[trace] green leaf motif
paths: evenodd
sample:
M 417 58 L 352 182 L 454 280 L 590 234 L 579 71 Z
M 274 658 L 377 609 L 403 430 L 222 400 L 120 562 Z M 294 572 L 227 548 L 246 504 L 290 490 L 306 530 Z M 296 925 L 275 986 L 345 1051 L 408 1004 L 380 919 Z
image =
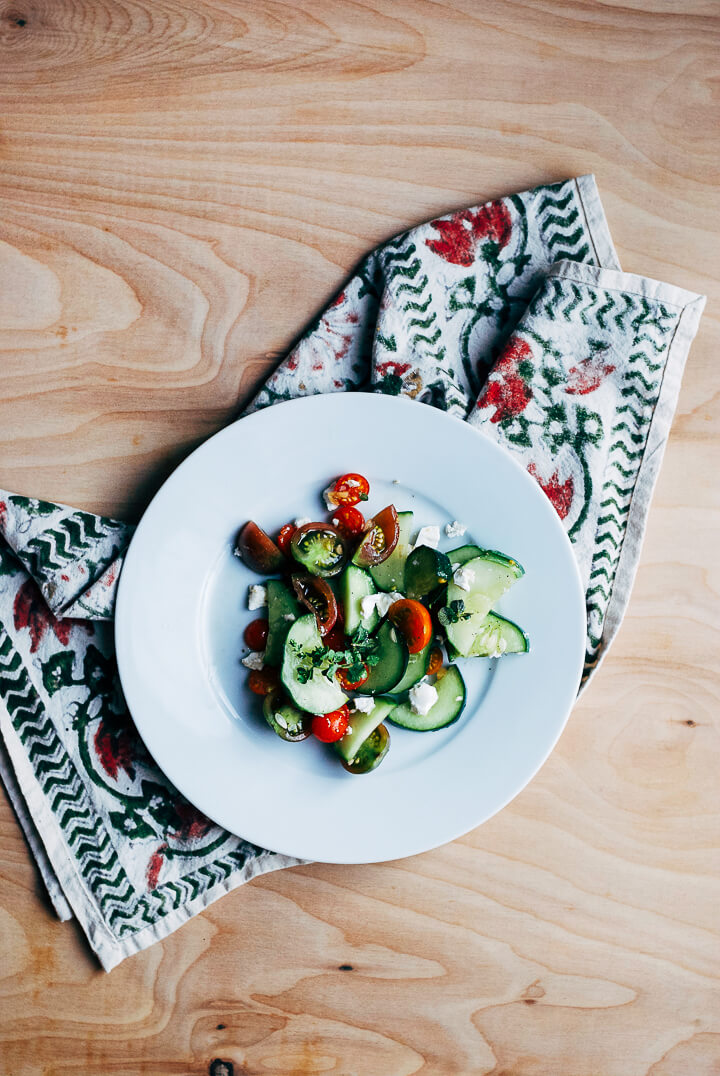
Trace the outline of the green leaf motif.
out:
M 42 677 L 43 685 L 51 696 L 63 688 L 84 682 L 73 678 L 74 657 L 73 651 L 62 651 L 50 657 L 47 661 L 42 663 Z
M 140 839 L 159 836 L 154 828 L 135 811 L 111 811 L 108 816 L 114 829 L 131 839 Z
M 52 514 L 58 509 L 57 505 L 53 503 L 17 495 L 14 495 L 8 498 L 9 502 L 17 507 L 22 509 L 32 516 L 47 516 Z

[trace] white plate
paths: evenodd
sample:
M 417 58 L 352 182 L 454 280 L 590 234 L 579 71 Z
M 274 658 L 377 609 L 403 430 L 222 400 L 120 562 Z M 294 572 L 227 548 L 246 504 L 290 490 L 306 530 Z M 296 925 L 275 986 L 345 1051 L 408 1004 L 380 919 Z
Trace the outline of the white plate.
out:
M 131 543 L 120 582 L 116 618 L 117 653 L 122 684 L 131 713 L 152 756 L 184 795 L 217 823 L 259 845 L 294 856 L 331 862 L 375 862 L 419 853 L 456 838 L 489 818 L 518 794 L 545 761 L 561 733 L 578 690 L 585 645 L 584 597 L 575 559 L 557 515 L 537 485 L 509 454 L 465 423 L 427 406 L 383 395 L 356 394 L 318 396 L 280 404 L 236 422 L 206 442 L 177 469 L 152 501 Z M 320 493 L 331 478 L 348 471 L 362 472 L 371 482 L 370 513 L 393 501 L 399 510 L 413 509 L 418 525 L 461 520 L 468 528 L 463 540 L 442 540 L 445 549 L 470 541 L 509 553 L 524 565 L 526 573 L 498 606 L 530 633 L 531 653 L 492 661 L 478 659 L 459 661 L 468 689 L 466 709 L 457 724 L 439 732 L 423 734 L 392 728 L 390 753 L 375 772 L 361 777 L 345 773 L 329 748 L 312 739 L 294 745 L 281 741 L 264 725 L 257 699 L 244 687 L 248 672 L 240 664 L 243 629 L 258 613 L 247 612 L 247 587 L 258 580 L 230 551 L 240 525 L 252 518 L 271 533 L 295 517 L 325 518 Z

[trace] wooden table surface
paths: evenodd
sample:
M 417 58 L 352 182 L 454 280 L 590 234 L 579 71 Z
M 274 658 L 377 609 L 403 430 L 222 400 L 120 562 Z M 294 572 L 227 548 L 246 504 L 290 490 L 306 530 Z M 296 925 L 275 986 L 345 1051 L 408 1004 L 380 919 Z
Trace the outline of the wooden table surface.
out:
M 0 485 L 133 519 L 176 462 L 230 417 L 365 250 L 399 230 L 449 209 L 578 174 L 595 171 L 623 268 L 708 294 L 707 310 L 689 360 L 629 613 L 614 647 L 542 773 L 505 811 L 460 841 L 413 859 L 371 867 L 312 866 L 263 877 L 227 896 L 167 940 L 104 975 L 75 927 L 53 918 L 7 800 L 0 801 L 0 1073 L 4 1076 L 160 1076 L 265 1074 L 572 1076 L 709 1076 L 720 1073 L 718 711 L 720 707 L 718 542 L 720 406 L 719 0 L 7 0 L 0 0 Z

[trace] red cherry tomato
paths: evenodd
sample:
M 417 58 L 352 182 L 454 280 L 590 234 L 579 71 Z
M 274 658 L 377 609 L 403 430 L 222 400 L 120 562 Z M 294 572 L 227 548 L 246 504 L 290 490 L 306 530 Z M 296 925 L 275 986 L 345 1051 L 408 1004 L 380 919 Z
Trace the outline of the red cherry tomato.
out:
M 296 528 L 291 522 L 282 527 L 278 535 L 277 544 L 284 555 L 288 557 L 291 555 L 290 544 Z
M 251 691 L 258 695 L 264 696 L 271 693 L 279 688 L 279 679 L 277 673 L 273 670 L 264 668 L 260 670 L 252 670 L 249 675 L 248 680 L 248 686 Z
M 268 620 L 264 618 L 259 618 L 248 624 L 244 632 L 243 638 L 246 644 L 251 650 L 258 651 L 263 651 L 265 648 L 268 634 L 269 624 Z
M 338 616 L 338 604 L 334 594 L 326 580 L 312 575 L 296 573 L 292 575 L 292 583 L 295 594 L 299 602 L 314 614 L 319 631 L 322 636 L 327 636 L 335 624 Z
M 432 621 L 429 611 L 420 602 L 413 599 L 401 599 L 391 605 L 388 612 L 388 617 L 391 622 L 402 634 L 407 644 L 409 653 L 413 654 L 418 653 L 429 643 L 432 637 Z
M 348 675 L 348 670 L 342 668 L 337 671 L 336 677 L 343 689 L 347 691 L 355 690 L 365 683 L 369 675 L 369 666 L 363 662 L 364 673 L 357 679 L 351 680 Z
M 369 482 L 364 476 L 354 473 L 346 473 L 335 481 L 326 491 L 326 499 L 334 506 L 344 505 L 351 506 L 368 499 L 369 489 Z
M 353 562 L 359 566 L 364 567 L 380 563 L 388 558 L 397 545 L 399 534 L 399 527 L 396 509 L 393 505 L 389 505 L 370 520 L 369 526 L 353 558 Z
M 349 539 L 356 538 L 364 532 L 366 524 L 363 514 L 356 507 L 345 505 L 341 505 L 334 510 L 331 520 L 332 524 L 336 527 L 345 538 Z
M 344 626 L 339 620 L 328 634 L 323 639 L 324 645 L 329 649 L 337 651 L 341 651 L 347 649 L 347 640 L 344 629 Z
M 316 715 L 312 722 L 312 732 L 318 740 L 324 743 L 332 743 L 341 739 L 346 733 L 349 722 L 349 710 L 346 704 L 339 709 L 323 715 Z
M 436 675 L 442 667 L 443 661 L 443 655 L 441 649 L 435 645 L 430 652 L 427 670 L 427 675 Z

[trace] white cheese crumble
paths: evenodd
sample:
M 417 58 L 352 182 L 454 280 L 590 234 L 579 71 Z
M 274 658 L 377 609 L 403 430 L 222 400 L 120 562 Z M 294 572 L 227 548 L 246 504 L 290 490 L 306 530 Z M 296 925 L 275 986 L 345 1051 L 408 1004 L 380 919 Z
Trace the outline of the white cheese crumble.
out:
M 362 713 L 367 713 L 371 712 L 375 704 L 374 698 L 370 696 L 365 696 L 359 695 L 354 698 L 353 703 L 353 709 Z
M 438 695 L 436 688 L 425 681 L 422 681 L 410 688 L 408 695 L 413 712 L 421 716 L 426 716 L 437 701 Z
M 472 568 L 468 568 L 463 565 L 454 570 L 453 581 L 461 590 L 469 591 L 475 579 L 475 572 Z
M 252 652 L 241 659 L 244 666 L 251 670 L 258 671 L 264 667 L 264 657 L 263 653 L 257 652 Z
M 421 528 L 415 540 L 414 549 L 424 545 L 437 550 L 440 539 L 440 530 L 438 525 L 429 525 Z
M 445 525 L 445 534 L 451 539 L 463 536 L 468 528 L 465 525 L 456 520 Z
M 294 520 L 294 525 L 297 529 L 313 521 L 308 517 L 299 517 Z
M 267 604 L 267 590 L 265 586 L 261 585 L 251 585 L 248 590 L 248 609 L 252 611 L 259 609 Z
M 337 509 L 337 504 L 331 499 L 331 495 L 333 488 L 332 484 L 323 491 L 322 496 L 327 508 L 327 510 L 331 512 Z
M 378 593 L 364 596 L 361 600 L 360 604 L 361 608 L 361 618 L 366 619 L 372 615 L 373 610 L 376 610 L 381 618 L 387 615 L 388 610 L 394 602 L 402 599 L 404 595 L 394 591 L 389 593 Z
M 294 614 L 290 613 L 285 613 L 287 614 L 283 614 L 283 620 L 288 621 L 293 621 L 296 619 L 295 618 Z

